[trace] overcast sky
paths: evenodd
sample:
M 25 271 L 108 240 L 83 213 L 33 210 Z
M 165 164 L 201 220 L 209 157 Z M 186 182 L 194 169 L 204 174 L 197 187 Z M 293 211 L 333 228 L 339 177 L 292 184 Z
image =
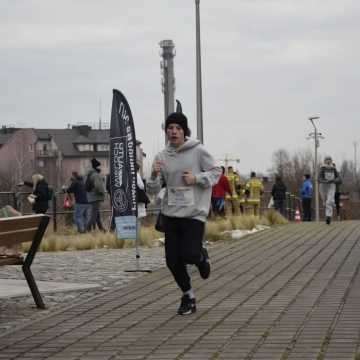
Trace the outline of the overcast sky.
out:
M 293 151 L 312 147 L 313 143 L 306 138 L 312 127 L 307 117 L 319 115 L 318 128 L 326 137 L 321 143 L 320 153 L 333 155 L 337 162 L 354 157 L 354 141 L 360 141 L 359 101 L 360 73 L 360 49 L 359 34 L 360 0 L 200 0 L 203 83 L 204 143 L 217 159 L 228 157 L 241 159 L 237 166 L 240 172 L 265 171 L 270 167 L 272 153 L 281 148 Z M 149 159 L 163 146 L 164 140 L 161 125 L 164 116 L 163 96 L 161 92 L 159 41 L 172 38 L 176 47 L 175 67 L 176 85 L 176 98 L 180 99 L 194 135 L 196 134 L 195 13 L 195 0 L 190 0 L 0 0 L 0 124 L 42 128 L 65 128 L 67 124 L 98 123 L 100 103 L 102 120 L 110 122 L 112 88 L 122 90 L 128 100 L 133 114 L 137 134 Z

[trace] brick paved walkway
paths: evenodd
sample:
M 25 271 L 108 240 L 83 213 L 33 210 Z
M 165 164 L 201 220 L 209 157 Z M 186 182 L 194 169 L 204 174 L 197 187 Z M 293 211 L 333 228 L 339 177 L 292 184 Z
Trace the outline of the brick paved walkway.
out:
M 194 270 L 193 278 L 198 304 L 198 312 L 190 316 L 175 316 L 180 294 L 166 268 L 134 280 L 125 288 L 114 289 L 101 295 L 81 302 L 0 338 L 0 359 L 108 360 L 165 359 L 191 360 L 210 359 L 265 359 L 302 359 L 334 359 L 338 360 L 355 359 L 360 350 L 360 222 L 340 222 L 327 227 L 324 223 L 291 224 L 252 235 L 236 242 L 227 243 L 215 248 L 211 253 L 213 270 L 210 280 L 204 282 Z

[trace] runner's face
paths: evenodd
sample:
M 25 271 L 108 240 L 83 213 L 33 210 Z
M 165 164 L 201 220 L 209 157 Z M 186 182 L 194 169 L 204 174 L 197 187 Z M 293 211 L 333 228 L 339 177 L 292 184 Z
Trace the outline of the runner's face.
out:
M 332 159 L 326 159 L 325 162 L 325 164 L 329 166 L 332 165 Z
M 169 142 L 176 147 L 178 147 L 182 145 L 184 143 L 185 139 L 184 131 L 183 131 L 182 127 L 177 124 L 170 124 L 167 128 L 166 132 L 167 136 Z

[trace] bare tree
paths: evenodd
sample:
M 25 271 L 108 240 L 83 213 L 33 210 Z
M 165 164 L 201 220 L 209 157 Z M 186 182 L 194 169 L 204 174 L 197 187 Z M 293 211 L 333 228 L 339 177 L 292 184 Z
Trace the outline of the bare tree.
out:
M 313 156 L 311 151 L 307 149 L 303 150 L 299 150 L 291 155 L 287 150 L 281 149 L 274 152 L 273 157 L 273 165 L 269 172 L 274 176 L 277 175 L 281 176 L 289 191 L 296 194 L 298 193 L 302 183 L 303 179 L 303 175 L 307 173 L 312 174 L 313 166 Z
M 15 132 L 7 144 L 1 150 L 3 154 L 2 166 L 0 170 L 3 180 L 2 182 L 6 183 L 8 190 L 13 190 L 18 182 L 30 177 L 32 173 L 33 161 L 33 155 L 31 148 L 33 149 L 32 138 L 24 131 L 20 130 Z
M 5 172 L 3 169 L 0 174 L 0 191 L 11 191 L 13 187 L 12 178 L 10 174 Z
M 274 152 L 272 157 L 273 165 L 270 171 L 272 173 L 281 176 L 283 179 L 289 176 L 291 171 L 291 167 L 290 156 L 287 150 L 283 149 L 280 149 Z

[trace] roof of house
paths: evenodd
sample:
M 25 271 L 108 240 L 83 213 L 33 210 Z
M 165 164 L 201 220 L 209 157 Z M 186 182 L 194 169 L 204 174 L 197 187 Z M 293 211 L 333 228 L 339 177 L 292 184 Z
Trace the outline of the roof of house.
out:
M 110 136 L 110 129 L 93 129 L 87 125 L 81 125 L 63 129 L 31 129 L 39 141 L 49 141 L 53 140 L 64 157 L 81 157 L 96 156 L 100 157 L 104 156 L 108 156 L 108 151 L 79 151 L 76 145 L 83 144 L 109 144 Z M 0 147 L 8 141 L 15 131 L 8 132 L 0 131 Z M 137 140 L 136 144 L 140 146 L 141 142 Z
M 12 135 L 13 134 L 0 134 L 0 147 L 5 144 Z
M 18 130 L 18 128 L 12 127 L 2 126 L 0 129 L 0 147 L 3 145 L 10 139 L 14 132 Z
M 39 140 L 45 140 L 49 141 L 52 139 L 56 144 L 58 148 L 62 153 L 63 156 L 68 157 L 73 157 L 83 156 L 87 157 L 90 155 L 95 156 L 108 155 L 108 151 L 97 151 L 94 155 L 94 151 L 79 151 L 76 146 L 79 144 L 109 144 L 110 136 L 110 129 L 92 129 L 87 126 L 73 126 L 73 128 L 65 129 L 34 129 L 35 134 Z M 141 142 L 137 140 L 136 144 L 140 146 Z
M 94 155 L 94 151 L 79 151 L 75 145 L 78 144 L 108 144 L 109 140 L 110 130 L 108 129 L 103 130 L 95 129 L 87 129 L 87 132 L 81 133 L 77 127 L 74 127 L 70 129 L 34 129 L 35 134 L 39 140 L 53 140 L 56 144 L 58 148 L 61 152 L 63 156 L 69 157 L 74 156 L 89 156 L 89 154 Z M 100 155 L 105 152 L 107 157 L 107 152 L 99 151 L 101 152 L 96 152 L 96 156 Z

